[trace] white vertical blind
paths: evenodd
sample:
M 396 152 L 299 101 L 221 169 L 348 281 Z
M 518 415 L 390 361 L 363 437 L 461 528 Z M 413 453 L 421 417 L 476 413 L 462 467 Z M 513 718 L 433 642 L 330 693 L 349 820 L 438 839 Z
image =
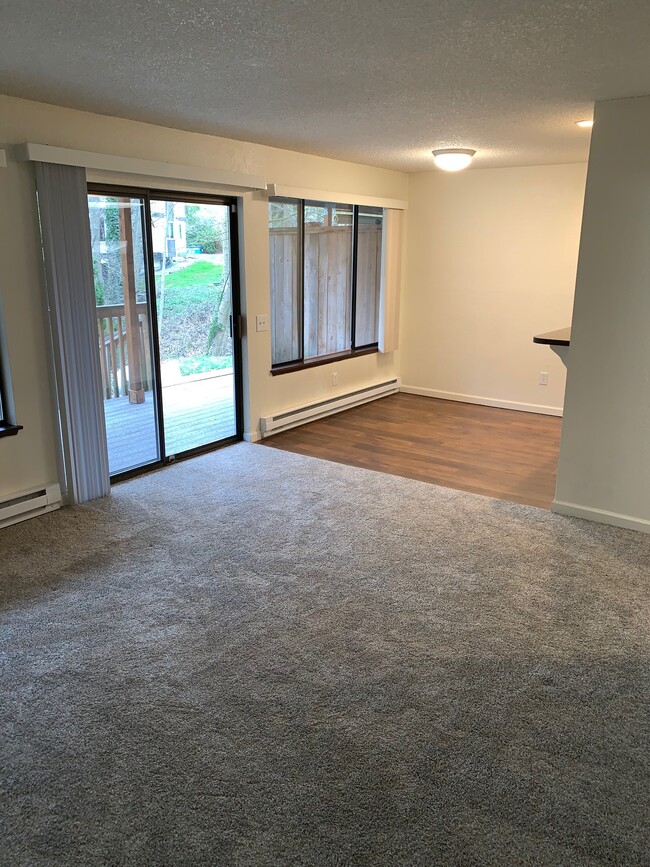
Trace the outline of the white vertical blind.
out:
M 402 219 L 403 211 L 394 209 L 384 209 L 382 248 L 382 271 L 380 290 L 379 345 L 380 352 L 387 353 L 398 349 L 401 266 L 402 228 Z
M 47 301 L 56 374 L 58 406 L 62 433 L 67 493 L 71 503 L 81 503 L 109 494 L 110 486 L 98 350 L 92 259 L 85 170 L 79 167 L 37 162 L 35 167 L 46 282 Z

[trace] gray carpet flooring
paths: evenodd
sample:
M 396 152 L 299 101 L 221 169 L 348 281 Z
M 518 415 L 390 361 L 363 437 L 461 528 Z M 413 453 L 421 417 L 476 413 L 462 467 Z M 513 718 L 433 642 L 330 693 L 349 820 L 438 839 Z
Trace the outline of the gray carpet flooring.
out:
M 0 531 L 2 668 L 1 681 L 2 865 L 648 865 L 650 537 L 403 479 L 243 443 L 120 485 L 108 499 Z

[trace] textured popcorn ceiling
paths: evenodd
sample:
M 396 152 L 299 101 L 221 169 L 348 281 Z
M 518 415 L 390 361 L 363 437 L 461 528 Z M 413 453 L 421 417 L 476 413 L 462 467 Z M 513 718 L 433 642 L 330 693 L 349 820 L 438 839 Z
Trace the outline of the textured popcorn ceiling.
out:
M 579 130 L 573 122 L 591 114 L 594 100 L 650 94 L 650 2 L 643 0 L 371 0 L 184 0 L 174 3 L 164 0 L 0 0 L 0 92 L 77 108 L 409 171 L 431 169 L 430 149 L 455 145 L 477 148 L 476 166 L 526 165 L 580 161 L 587 158 L 589 131 Z

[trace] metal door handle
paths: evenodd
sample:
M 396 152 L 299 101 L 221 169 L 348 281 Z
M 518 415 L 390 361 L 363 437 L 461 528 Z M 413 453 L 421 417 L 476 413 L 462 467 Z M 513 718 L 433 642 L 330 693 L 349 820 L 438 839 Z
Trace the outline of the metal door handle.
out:
M 237 336 L 240 341 L 243 335 L 243 318 L 240 314 L 236 318 L 236 326 Z M 231 340 L 233 337 L 233 316 L 234 315 L 230 314 L 229 319 L 229 328 Z

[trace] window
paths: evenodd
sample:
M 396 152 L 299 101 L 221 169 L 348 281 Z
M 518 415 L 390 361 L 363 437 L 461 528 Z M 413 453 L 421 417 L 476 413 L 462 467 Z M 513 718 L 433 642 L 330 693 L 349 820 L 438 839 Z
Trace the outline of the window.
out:
M 279 198 L 272 198 L 269 203 L 272 362 L 273 372 L 291 370 L 318 361 L 338 359 L 343 355 L 376 350 L 378 339 L 379 296 L 381 264 L 383 209 L 339 203 Z
M 7 354 L 7 343 L 3 329 L 2 310 L 0 304 L 0 437 L 16 434 L 22 427 L 16 424 L 13 415 L 13 404 L 10 386 L 9 373 L 9 366 Z

